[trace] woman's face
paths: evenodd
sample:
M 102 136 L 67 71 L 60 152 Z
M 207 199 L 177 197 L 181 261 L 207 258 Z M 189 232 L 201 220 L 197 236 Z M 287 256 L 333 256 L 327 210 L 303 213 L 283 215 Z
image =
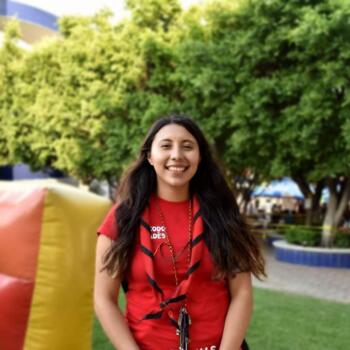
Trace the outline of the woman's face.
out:
M 198 143 L 192 134 L 185 128 L 177 124 L 168 124 L 159 130 L 153 141 L 148 159 L 149 163 L 154 167 L 157 177 L 158 194 L 163 191 L 184 190 L 188 191 L 190 180 L 196 173 L 200 160 L 200 155 Z

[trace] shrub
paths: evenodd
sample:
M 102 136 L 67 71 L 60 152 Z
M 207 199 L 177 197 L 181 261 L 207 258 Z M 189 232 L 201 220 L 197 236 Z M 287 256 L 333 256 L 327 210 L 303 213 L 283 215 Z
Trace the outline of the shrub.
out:
M 334 242 L 334 246 L 336 247 L 343 248 L 350 248 L 350 233 L 346 232 L 337 232 L 335 236 Z
M 285 230 L 285 237 L 288 243 L 295 244 L 305 246 L 319 246 L 321 241 L 321 232 L 317 228 L 309 227 L 295 226 L 291 226 Z

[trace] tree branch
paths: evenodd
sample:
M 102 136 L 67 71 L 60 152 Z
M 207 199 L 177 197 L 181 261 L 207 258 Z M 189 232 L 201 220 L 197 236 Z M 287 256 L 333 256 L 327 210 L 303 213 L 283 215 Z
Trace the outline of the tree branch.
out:
M 312 192 L 308 182 L 306 180 L 303 175 L 297 174 L 298 175 L 293 175 L 292 178 L 298 185 L 305 198 L 307 198 L 311 196 L 313 196 L 313 192 Z

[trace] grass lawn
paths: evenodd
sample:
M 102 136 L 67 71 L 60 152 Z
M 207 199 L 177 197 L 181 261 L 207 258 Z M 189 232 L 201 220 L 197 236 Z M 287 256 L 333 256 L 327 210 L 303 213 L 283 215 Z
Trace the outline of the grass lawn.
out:
M 326 301 L 318 299 L 291 294 L 260 289 L 254 289 L 255 301 L 255 309 L 250 327 L 248 333 L 247 339 L 252 350 L 341 350 L 350 349 L 350 304 L 344 304 Z
M 255 298 L 255 309 L 252 321 L 249 329 L 247 339 L 250 346 L 251 350 L 341 350 L 350 349 L 350 304 L 335 303 L 307 297 L 255 288 L 254 292 Z M 93 350 L 113 350 L 112 346 L 107 340 L 98 322 L 95 319 L 93 337 Z

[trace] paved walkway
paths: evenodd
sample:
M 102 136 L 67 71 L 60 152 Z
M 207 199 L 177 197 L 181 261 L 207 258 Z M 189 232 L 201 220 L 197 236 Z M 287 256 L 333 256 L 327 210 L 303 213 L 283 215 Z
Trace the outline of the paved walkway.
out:
M 318 268 L 279 262 L 274 258 L 272 248 L 266 248 L 264 251 L 266 262 L 266 268 L 268 276 L 267 280 L 262 282 L 254 278 L 253 282 L 254 286 L 259 287 L 302 294 L 319 298 L 346 303 L 350 303 L 350 269 Z

